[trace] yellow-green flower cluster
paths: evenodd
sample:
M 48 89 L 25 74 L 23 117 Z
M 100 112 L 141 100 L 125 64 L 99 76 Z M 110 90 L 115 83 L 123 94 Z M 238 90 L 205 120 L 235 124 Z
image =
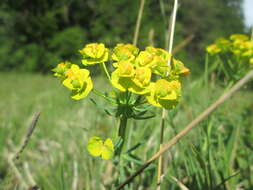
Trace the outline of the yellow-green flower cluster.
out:
M 93 88 L 93 84 L 90 77 L 90 73 L 89 70 L 85 69 L 80 69 L 78 65 L 73 64 L 69 62 L 63 62 L 56 65 L 58 66 L 52 70 L 56 73 L 54 75 L 61 78 L 62 80 L 62 84 L 66 87 L 71 90 L 71 97 L 76 100 L 82 99 L 83 98 L 87 96 L 92 89 Z
M 214 44 L 209 45 L 206 49 L 207 52 L 212 55 L 221 55 L 228 54 L 228 56 L 231 56 L 234 61 L 242 63 L 244 61 L 244 65 L 248 65 L 253 68 L 253 41 L 249 39 L 250 38 L 246 35 L 242 34 L 234 34 L 229 37 L 229 39 L 221 38 L 216 40 Z
M 149 46 L 145 48 L 145 50 L 141 51 L 135 46 L 131 44 L 118 44 L 111 52 L 101 43 L 92 43 L 87 45 L 79 51 L 82 56 L 82 65 L 87 66 L 97 64 L 103 64 L 108 61 L 112 62 L 113 70 L 110 77 L 108 77 L 113 87 L 124 92 L 128 91 L 136 94 L 145 96 L 148 102 L 153 105 L 170 109 L 175 107 L 181 94 L 180 76 L 185 75 L 189 73 L 189 69 L 185 67 L 182 62 L 172 57 L 173 56 L 163 49 Z M 57 67 L 52 70 L 56 73 L 54 75 L 63 79 L 63 85 L 70 89 L 72 92 L 71 98 L 78 100 L 87 96 L 93 87 L 89 70 L 80 68 L 76 65 L 69 62 L 64 62 L 57 65 Z
M 171 109 L 175 107 L 181 94 L 181 85 L 179 81 L 179 77 L 189 73 L 189 69 L 186 68 L 183 63 L 178 60 L 174 59 L 171 54 L 164 50 L 160 48 L 156 48 L 149 46 L 143 51 L 139 51 L 138 48 L 131 44 L 119 44 L 113 49 L 112 60 L 114 61 L 113 65 L 115 69 L 112 73 L 111 78 L 111 82 L 113 86 L 123 92 L 128 91 L 137 94 L 145 96 L 147 101 L 154 106 L 163 107 L 167 109 Z

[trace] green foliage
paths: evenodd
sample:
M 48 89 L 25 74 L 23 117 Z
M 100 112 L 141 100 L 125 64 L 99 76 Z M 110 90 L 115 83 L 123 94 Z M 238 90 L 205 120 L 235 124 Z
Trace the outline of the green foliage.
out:
M 32 115 L 35 111 L 42 110 L 41 117 L 28 145 L 17 164 L 20 173 L 25 178 L 26 174 L 23 165 L 26 161 L 29 165 L 29 171 L 36 182 L 41 188 L 50 190 L 59 189 L 71 189 L 74 177 L 74 162 L 78 163 L 78 189 L 100 189 L 102 181 L 106 189 L 110 189 L 112 182 L 112 177 L 117 169 L 113 168 L 111 162 L 93 159 L 84 148 L 90 136 L 98 135 L 104 138 L 115 134 L 116 122 L 99 108 L 88 101 L 77 102 L 70 100 L 65 90 L 51 77 L 31 74 L 1 73 L 0 80 L 5 81 L 0 89 L 0 121 L 0 188 L 14 189 L 15 183 L 20 185 L 19 180 L 13 183 L 15 176 L 5 158 L 16 151 L 27 131 Z M 236 93 L 234 97 L 222 106 L 211 116 L 174 146 L 165 157 L 165 176 L 162 185 L 162 189 L 180 190 L 178 186 L 170 177 L 175 177 L 190 189 L 199 190 L 207 189 L 218 190 L 235 189 L 239 183 L 246 189 L 252 189 L 253 180 L 251 175 L 253 130 L 252 125 L 252 91 L 245 89 L 240 92 Z M 189 122 L 224 91 L 215 81 L 209 81 L 205 83 L 201 80 L 185 81 L 186 90 L 183 97 L 183 101 L 177 109 L 169 113 L 165 131 L 165 141 L 167 141 L 177 133 Z M 127 133 L 132 134 L 126 145 L 126 151 L 122 152 L 123 163 L 126 169 L 119 180 L 122 181 L 127 177 L 156 152 L 159 148 L 155 142 L 159 137 L 160 127 L 159 129 L 160 118 L 156 117 L 152 119 L 135 122 L 129 120 L 129 129 Z M 140 178 L 136 179 L 127 189 L 134 190 L 142 186 L 144 188 L 155 187 L 155 165 L 151 165 Z M 108 89 L 103 78 L 95 78 L 97 86 L 102 91 Z M 97 104 L 104 104 L 104 102 L 97 99 Z
M 85 1 L 79 0 L 61 0 L 57 1 L 49 0 L 40 0 L 30 1 L 22 0 L 18 1 L 12 0 L 4 0 L 0 2 L 0 66 L 0 70 L 9 70 L 13 69 L 27 71 L 38 71 L 47 72 L 54 65 L 60 61 L 65 60 L 77 60 L 77 56 L 74 52 L 83 47 L 83 44 L 98 41 L 104 42 L 110 46 L 120 42 L 132 42 L 132 37 L 134 32 L 139 6 L 139 1 L 120 0 L 116 1 L 112 0 L 89 0 Z M 243 20 L 240 6 L 241 0 L 225 0 L 227 1 L 213 0 L 204 1 L 200 0 L 182 0 L 178 15 L 176 30 L 176 44 L 187 37 L 191 34 L 195 35 L 193 42 L 188 46 L 187 51 L 183 51 L 178 55 L 181 60 L 187 59 L 193 63 L 200 59 L 201 49 L 216 38 L 216 36 L 225 36 L 231 33 L 243 32 Z M 144 47 L 151 43 L 160 47 L 166 47 L 167 39 L 168 18 L 171 13 L 171 1 L 159 0 L 147 0 L 145 4 L 139 39 L 139 46 Z

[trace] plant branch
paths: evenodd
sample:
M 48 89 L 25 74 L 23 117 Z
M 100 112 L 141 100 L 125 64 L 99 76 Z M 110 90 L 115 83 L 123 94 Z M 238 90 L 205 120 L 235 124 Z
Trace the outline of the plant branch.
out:
M 161 155 L 171 148 L 174 145 L 182 138 L 186 135 L 194 128 L 198 126 L 198 124 L 206 118 L 214 111 L 223 103 L 228 99 L 245 84 L 250 81 L 251 78 L 253 78 L 253 70 L 252 70 L 248 73 L 240 80 L 229 90 L 224 94 L 221 96 L 210 106 L 199 115 L 191 122 L 179 133 L 170 140 L 170 141 L 163 145 L 162 149 L 151 157 L 148 161 L 137 170 L 134 174 L 129 177 L 121 184 L 116 188 L 116 190 L 120 190 L 121 189 L 126 185 L 130 183 L 133 179 L 141 173 L 154 161 Z

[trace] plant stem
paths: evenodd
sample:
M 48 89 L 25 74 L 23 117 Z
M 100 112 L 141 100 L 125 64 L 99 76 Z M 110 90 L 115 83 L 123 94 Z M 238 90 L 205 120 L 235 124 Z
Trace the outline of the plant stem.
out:
M 174 35 L 175 26 L 176 16 L 177 9 L 178 5 L 178 1 L 176 0 L 174 0 L 174 4 L 173 11 L 170 21 L 171 20 L 169 32 L 169 53 L 172 54 L 173 41 Z M 162 164 L 163 166 L 162 159 L 163 161 L 162 154 L 159 158 L 158 162 L 157 171 L 157 190 L 160 190 L 161 183 L 162 169 Z M 166 113 L 167 113 L 165 109 L 163 109 L 162 113 L 161 124 L 160 141 L 160 150 L 162 150 L 163 146 L 164 129 Z M 168 60 L 168 65 L 172 64 L 171 63 L 171 59 Z
M 126 128 L 127 124 L 127 117 L 123 115 L 120 119 L 120 122 L 118 131 L 118 135 L 122 140 L 122 142 L 119 147 L 117 153 L 116 151 L 116 156 L 119 156 L 120 157 L 125 141 Z
M 161 125 L 159 126 L 161 126 L 160 137 L 160 147 L 159 147 L 161 151 L 163 145 L 164 133 L 165 122 L 166 116 L 166 111 L 167 110 L 163 109 L 161 121 Z M 161 155 L 158 160 L 157 175 L 157 190 L 160 190 L 160 186 L 162 178 L 161 179 L 162 172 L 163 158 Z
M 100 64 L 99 64 L 102 70 L 103 70 L 107 77 L 110 82 L 111 79 L 109 73 L 106 66 L 104 62 Z

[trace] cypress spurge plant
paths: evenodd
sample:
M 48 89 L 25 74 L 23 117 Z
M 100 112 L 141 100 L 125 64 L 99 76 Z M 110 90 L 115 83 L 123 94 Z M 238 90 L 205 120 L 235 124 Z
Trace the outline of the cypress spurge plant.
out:
M 181 94 L 181 84 L 180 77 L 189 73 L 189 69 L 186 68 L 182 62 L 174 58 L 173 56 L 163 49 L 149 46 L 142 50 L 131 44 L 118 44 L 111 50 L 107 49 L 103 43 L 92 43 L 87 45 L 79 51 L 82 56 L 82 69 L 77 65 L 66 61 L 59 64 L 53 70 L 55 76 L 60 78 L 63 85 L 71 91 L 71 98 L 75 100 L 80 100 L 87 97 L 89 93 L 93 93 L 101 97 L 111 105 L 109 108 L 103 108 L 108 115 L 113 116 L 119 119 L 118 137 L 113 139 L 108 138 L 104 141 L 99 136 L 91 137 L 87 143 L 87 150 L 92 156 L 99 157 L 105 160 L 110 159 L 119 160 L 115 163 L 120 163 L 122 151 L 126 142 L 126 129 L 129 118 L 138 119 L 148 119 L 154 116 L 150 111 L 151 106 L 160 107 L 166 109 L 171 109 L 175 108 L 179 101 Z M 93 81 L 90 74 L 89 65 L 99 64 L 102 70 L 105 74 L 113 90 L 113 93 L 101 92 L 93 87 Z M 167 65 L 168 61 L 170 61 L 171 65 Z M 91 100 L 96 104 L 96 100 Z M 109 70 L 107 68 L 114 68 Z
M 232 34 L 228 39 L 224 38 L 219 38 L 212 44 L 207 47 L 206 50 L 211 57 L 213 58 L 215 63 L 212 69 L 214 71 L 220 76 L 222 76 L 228 81 L 233 84 L 245 75 L 249 70 L 253 68 L 253 39 L 250 39 L 250 37 L 244 34 Z

